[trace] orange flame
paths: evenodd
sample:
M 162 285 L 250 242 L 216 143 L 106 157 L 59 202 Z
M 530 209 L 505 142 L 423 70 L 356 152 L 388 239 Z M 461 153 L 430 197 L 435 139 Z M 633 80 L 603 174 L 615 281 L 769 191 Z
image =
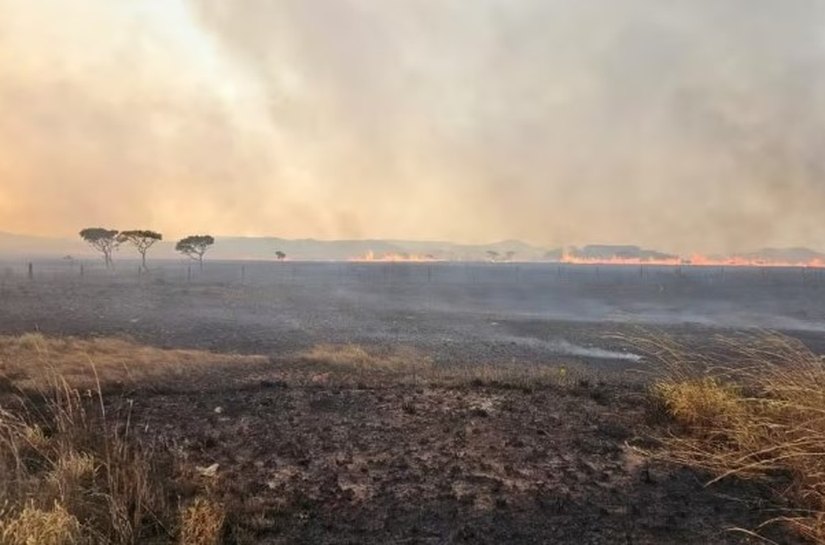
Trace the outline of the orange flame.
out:
M 653 258 L 649 259 L 613 256 L 604 258 L 593 258 L 574 256 L 565 252 L 560 260 L 561 263 L 570 264 L 593 265 L 630 265 L 641 266 L 645 265 L 660 266 L 670 266 L 727 267 L 796 267 L 825 268 L 825 260 L 819 259 L 813 259 L 806 261 L 785 261 L 751 258 L 741 256 L 721 257 L 710 257 L 700 254 L 694 254 L 689 258 L 677 257 L 657 259 Z
M 392 253 L 376 254 L 371 250 L 360 256 L 349 258 L 348 261 L 355 262 L 433 262 L 444 261 L 429 254 L 425 255 L 401 253 Z

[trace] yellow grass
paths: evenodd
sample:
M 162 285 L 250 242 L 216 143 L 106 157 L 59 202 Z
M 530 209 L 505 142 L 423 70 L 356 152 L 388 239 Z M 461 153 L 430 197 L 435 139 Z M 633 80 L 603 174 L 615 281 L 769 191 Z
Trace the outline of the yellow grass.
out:
M 25 506 L 18 514 L 0 513 L 0 545 L 73 545 L 81 543 L 81 529 L 78 520 L 59 504 L 55 504 L 48 510 L 39 509 L 30 504 Z
M 180 545 L 217 545 L 221 543 L 225 519 L 225 513 L 222 507 L 214 501 L 205 498 L 199 497 L 189 506 L 182 511 L 181 518 Z
M 509 386 L 529 388 L 544 385 L 569 385 L 594 377 L 595 373 L 587 373 L 582 369 L 550 362 L 543 364 L 526 364 L 517 362 L 493 364 L 477 362 L 470 362 L 459 364 L 439 365 L 429 356 L 411 347 L 399 346 L 391 348 L 381 347 L 370 347 L 354 344 L 319 344 L 299 356 L 299 361 L 310 365 L 311 369 L 317 372 L 316 379 L 321 382 L 328 380 L 345 381 L 364 381 L 391 377 L 394 383 L 408 383 L 434 385 L 463 385 L 467 384 Z
M 257 361 L 253 359 L 192 351 L 162 350 L 141 346 L 126 339 L 54 339 L 35 334 L 0 338 L 3 371 L 11 372 L 17 388 L 35 387 L 41 394 L 6 396 L 0 404 L 0 545 L 132 545 L 145 542 L 214 545 L 221 543 L 225 515 L 218 504 L 201 498 L 182 511 L 172 498 L 182 496 L 178 490 L 193 490 L 194 482 L 179 482 L 192 472 L 167 449 L 155 448 L 136 436 L 130 425 L 129 404 L 122 400 L 123 410 L 104 402 L 104 383 L 126 377 L 160 378 L 172 367 L 231 361 Z M 91 390 L 76 387 L 95 383 Z
M 56 382 L 45 405 L 24 399 L 18 402 L 16 411 L 0 410 L 0 505 L 6 506 L 2 518 L 2 545 L 23 543 L 27 545 L 45 543 L 124 544 L 134 543 L 148 520 L 167 520 L 166 525 L 172 526 L 164 489 L 172 480 L 156 471 L 151 451 L 143 448 L 130 438 L 130 430 L 117 431 L 106 421 L 104 414 L 94 400 L 62 383 Z M 42 431 L 41 422 L 50 428 L 49 436 Z
M 815 543 L 825 544 L 825 366 L 820 358 L 797 341 L 778 335 L 767 334 L 733 339 L 716 339 L 709 351 L 697 356 L 667 341 L 656 346 L 657 361 L 668 370 L 653 388 L 655 396 L 677 424 L 673 435 L 665 438 L 664 457 L 677 463 L 695 466 L 712 472 L 714 481 L 730 477 L 773 480 L 779 477 L 789 479 L 791 485 L 778 488 L 795 510 L 783 516 L 770 519 L 766 523 L 784 522 Z
M 142 345 L 127 338 L 104 338 L 48 337 L 34 332 L 17 337 L 0 335 L 0 390 L 5 382 L 7 389 L 40 390 L 57 374 L 72 387 L 83 389 L 95 389 L 98 378 L 103 386 L 133 384 L 182 377 L 215 364 L 249 364 L 266 362 L 263 357 L 219 354 L 197 350 L 169 350 Z

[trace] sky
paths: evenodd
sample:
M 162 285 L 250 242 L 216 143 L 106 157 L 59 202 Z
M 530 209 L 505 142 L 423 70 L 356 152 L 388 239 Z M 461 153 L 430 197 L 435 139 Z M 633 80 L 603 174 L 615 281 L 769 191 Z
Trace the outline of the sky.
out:
M 632 243 L 674 252 L 736 252 L 771 246 L 807 246 L 825 251 L 825 1 L 805 0 L 255 0 L 0 0 L 0 231 L 70 237 L 86 226 L 157 229 L 171 238 L 193 233 L 325 238 L 393 238 L 486 242 L 515 238 L 550 247 L 596 243 Z

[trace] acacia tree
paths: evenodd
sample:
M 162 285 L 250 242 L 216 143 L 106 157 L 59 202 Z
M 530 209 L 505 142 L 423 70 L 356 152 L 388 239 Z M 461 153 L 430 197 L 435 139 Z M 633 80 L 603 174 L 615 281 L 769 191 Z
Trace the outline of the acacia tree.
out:
M 112 254 L 118 248 L 120 241 L 118 237 L 119 231 L 102 228 L 88 228 L 84 229 L 79 233 L 81 237 L 85 241 L 94 249 L 103 254 L 104 260 L 107 268 L 113 268 L 113 263 Z
M 279 250 L 275 252 L 276 257 L 278 261 L 283 261 L 285 260 L 287 256 L 284 252 Z
M 146 262 L 146 255 L 149 249 L 157 242 L 163 239 L 162 234 L 149 230 L 133 230 L 121 232 L 118 236 L 118 241 L 122 243 L 127 242 L 133 245 L 141 255 L 142 263 L 142 268 L 148 272 L 148 268 Z
M 204 256 L 208 249 L 214 244 L 215 240 L 211 235 L 193 235 L 180 240 L 176 245 L 176 250 L 194 260 L 199 262 L 200 268 L 202 271 Z

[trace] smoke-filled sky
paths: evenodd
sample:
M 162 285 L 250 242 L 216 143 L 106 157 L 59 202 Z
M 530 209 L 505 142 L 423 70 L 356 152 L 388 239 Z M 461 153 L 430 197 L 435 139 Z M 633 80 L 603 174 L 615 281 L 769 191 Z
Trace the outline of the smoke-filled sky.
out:
M 806 245 L 825 250 L 825 1 L 812 0 L 69 0 L 0 0 L 0 231 L 67 236 L 88 225 L 158 229 L 173 237 L 194 232 L 328 238 L 413 238 L 479 242 L 516 238 L 549 246 L 591 243 L 635 243 L 670 251 L 739 251 L 774 245 Z

